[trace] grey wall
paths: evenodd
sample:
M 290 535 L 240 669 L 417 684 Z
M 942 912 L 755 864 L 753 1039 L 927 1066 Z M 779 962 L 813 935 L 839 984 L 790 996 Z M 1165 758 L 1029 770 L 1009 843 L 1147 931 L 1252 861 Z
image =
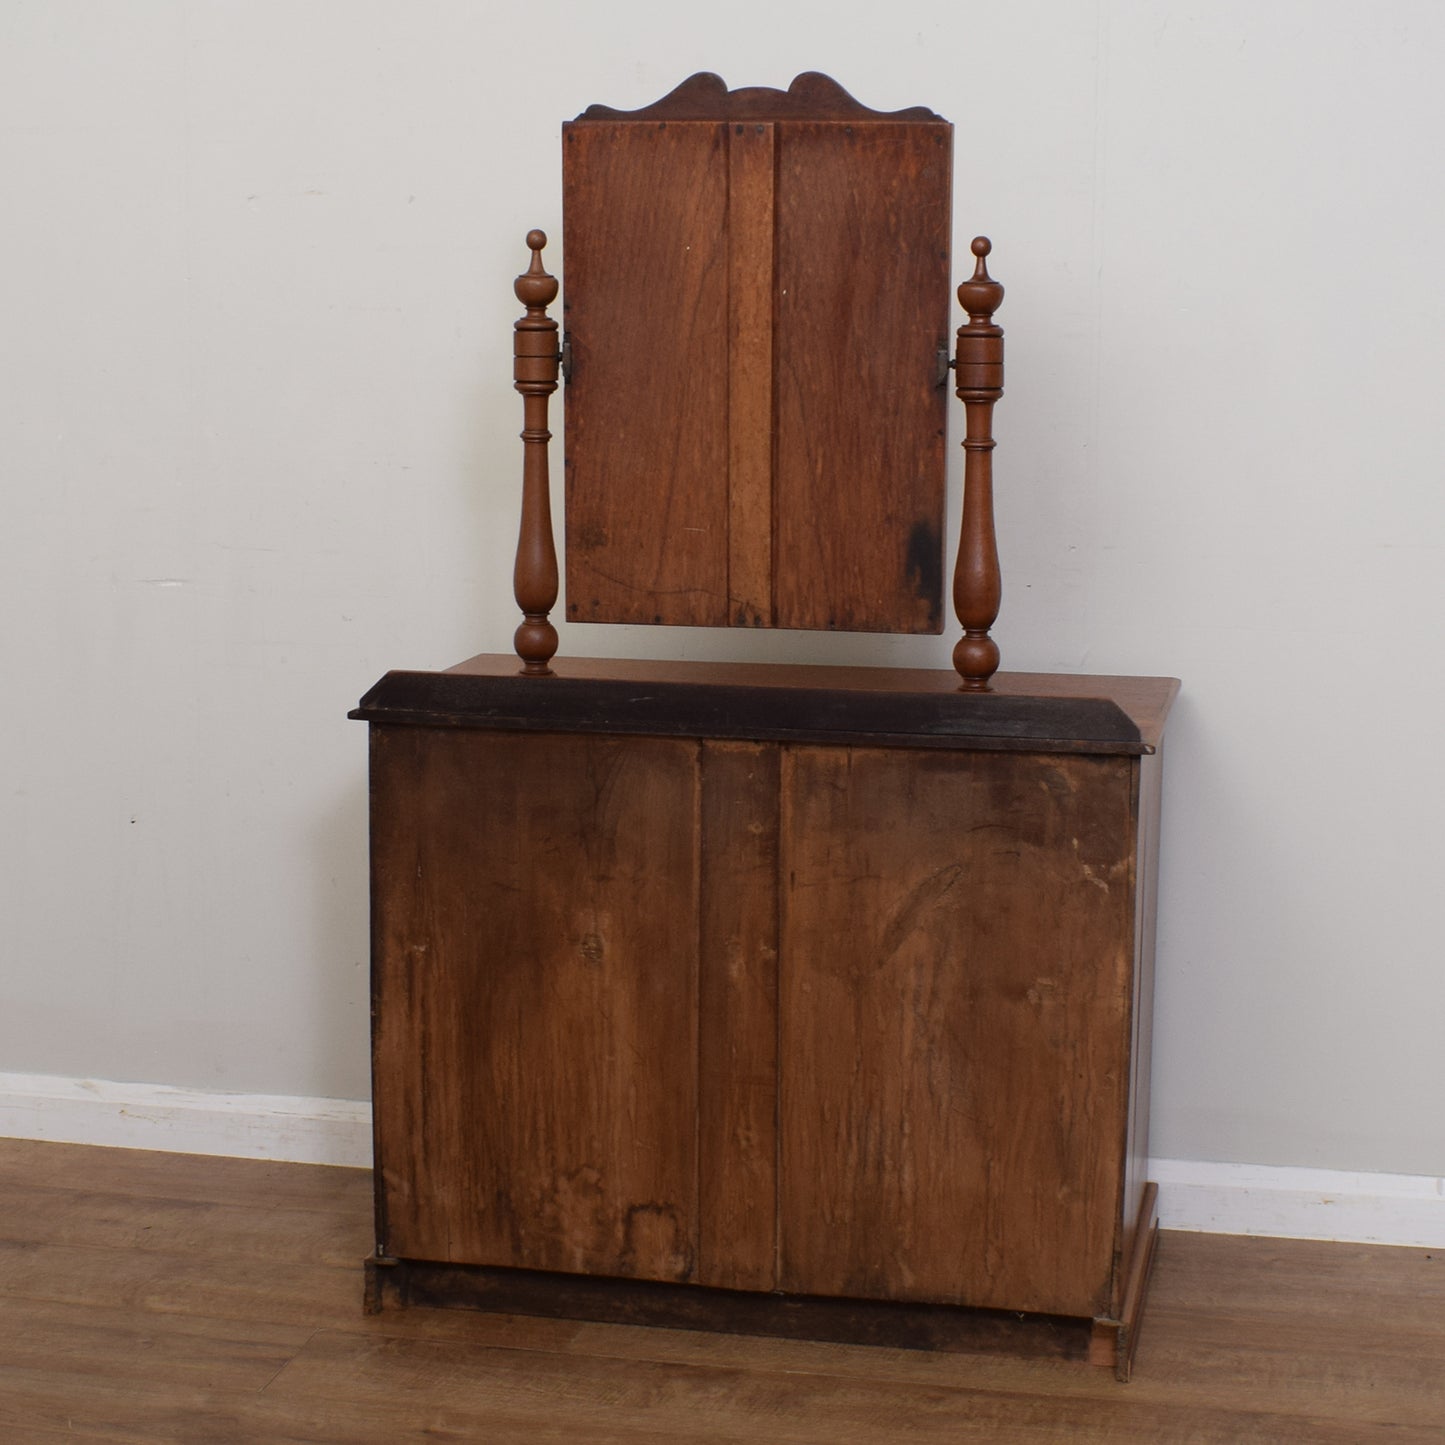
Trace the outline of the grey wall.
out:
M 1444 1154 L 1445 892 L 1439 884 L 1442 538 L 1438 387 L 1445 368 L 1441 266 L 1444 14 L 1437 5 L 1155 0 L 916 7 L 738 2 L 721 12 L 660 3 L 92 3 L 12 0 L 0 9 L 0 153 L 7 182 L 0 250 L 0 581 L 5 809 L 0 817 L 0 1070 L 347 1098 L 366 1095 L 364 735 L 343 713 L 386 667 L 432 667 L 509 645 L 520 420 L 509 378 L 511 290 L 530 225 L 560 235 L 558 123 L 594 100 L 641 105 L 703 67 L 743 86 L 822 68 L 878 108 L 926 102 L 957 122 L 956 248 L 987 230 L 1006 297 L 1010 386 L 997 418 L 1006 667 L 1177 674 L 1185 688 L 1170 739 L 1156 1046 L 1155 1151 L 1176 1157 L 1439 1174 Z M 946 664 L 949 641 L 568 630 L 564 650 Z

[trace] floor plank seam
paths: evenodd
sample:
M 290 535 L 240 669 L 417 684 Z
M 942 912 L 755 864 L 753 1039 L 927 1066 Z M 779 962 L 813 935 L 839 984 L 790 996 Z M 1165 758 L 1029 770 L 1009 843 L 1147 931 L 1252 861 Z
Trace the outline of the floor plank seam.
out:
M 306 1351 L 317 1336 L 325 1331 L 326 1326 L 318 1326 L 310 1331 L 306 1338 L 255 1392 L 256 1397 L 263 1396 L 280 1377 L 294 1364 L 298 1357 Z

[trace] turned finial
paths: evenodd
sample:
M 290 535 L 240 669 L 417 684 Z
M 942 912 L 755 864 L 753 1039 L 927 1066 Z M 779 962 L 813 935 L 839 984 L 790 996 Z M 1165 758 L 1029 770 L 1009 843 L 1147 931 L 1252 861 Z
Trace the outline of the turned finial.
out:
M 992 249 L 990 239 L 979 235 L 971 242 L 971 250 L 977 261 L 973 277 L 959 285 L 957 292 L 960 303 L 969 316 L 969 327 L 986 327 L 991 324 L 993 314 L 1001 305 L 1004 295 L 1004 287 L 989 276 L 986 260 Z
M 514 324 L 514 384 L 524 401 L 524 452 L 522 513 L 514 575 L 514 596 L 525 617 L 513 639 L 525 675 L 550 676 L 549 663 L 558 646 L 557 633 L 548 616 L 558 594 L 558 572 L 551 518 L 547 444 L 551 438 L 547 418 L 548 398 L 556 390 L 560 356 L 557 341 L 558 324 L 546 315 L 545 307 L 557 297 L 558 281 L 544 270 L 540 254 L 548 241 L 544 232 L 534 228 L 525 239 L 532 254 L 528 270 L 516 278 L 513 291 L 527 313 Z
M 533 229 L 527 233 L 526 243 L 532 253 L 528 270 L 516 278 L 514 290 L 516 296 L 530 311 L 536 308 L 544 308 L 556 298 L 559 287 L 557 279 L 546 272 L 542 264 L 541 253 L 547 244 L 546 233 L 539 229 Z
M 989 634 L 1001 603 L 1001 581 L 994 527 L 992 485 L 992 410 L 1003 393 L 1003 331 L 992 320 L 1002 301 L 1005 289 L 988 275 L 986 260 L 992 249 L 987 237 L 976 237 L 970 247 L 977 260 L 973 277 L 958 286 L 958 297 L 970 320 L 958 329 L 955 367 L 956 393 L 966 406 L 965 468 L 962 527 L 953 588 L 955 610 L 964 631 L 954 649 L 953 660 L 964 691 L 986 691 L 999 663 L 999 649 Z

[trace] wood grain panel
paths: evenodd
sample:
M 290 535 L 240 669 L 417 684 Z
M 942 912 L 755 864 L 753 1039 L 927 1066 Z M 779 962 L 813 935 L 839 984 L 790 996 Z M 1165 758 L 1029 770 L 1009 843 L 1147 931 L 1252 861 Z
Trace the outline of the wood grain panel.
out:
M 728 170 L 725 126 L 709 122 L 630 123 L 586 122 L 564 126 L 564 324 L 571 341 L 572 373 L 565 397 L 566 505 L 566 608 L 571 620 L 725 626 L 728 619 Z
M 778 748 L 767 745 L 710 741 L 703 744 L 702 873 L 699 1052 L 700 1283 L 734 1289 L 771 1290 L 776 1287 L 777 912 Z
M 692 1278 L 696 1263 L 697 744 L 667 740 L 489 734 L 463 730 L 377 728 L 373 730 L 374 1058 L 383 1248 L 394 1255 L 681 1281 Z
M 751 121 L 729 125 L 729 411 L 729 573 L 730 621 L 737 626 L 773 625 L 772 580 L 773 355 L 775 127 L 771 123 Z
M 776 626 L 794 628 L 918 632 L 942 630 L 946 388 L 938 383 L 937 350 L 949 342 L 951 129 L 947 124 L 794 122 L 779 126 L 777 201 L 777 415 L 773 555 Z
M 783 750 L 781 857 L 781 1285 L 799 1292 L 938 1301 L 1077 1315 L 1104 1314 L 1113 1299 L 1129 1071 L 1132 811 L 1129 760 L 1020 754 L 932 754 L 798 747 Z

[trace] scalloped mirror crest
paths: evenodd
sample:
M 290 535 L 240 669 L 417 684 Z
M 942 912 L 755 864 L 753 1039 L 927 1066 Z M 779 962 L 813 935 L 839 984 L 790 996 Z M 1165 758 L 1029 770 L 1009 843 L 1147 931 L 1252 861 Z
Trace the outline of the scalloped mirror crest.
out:
M 926 106 L 915 106 L 889 112 L 874 110 L 860 103 L 832 78 L 819 72 L 806 72 L 795 77 L 786 91 L 765 87 L 748 87 L 729 91 L 725 81 L 713 72 L 699 72 L 688 78 L 662 98 L 646 106 L 630 111 L 599 104 L 590 105 L 577 119 L 582 120 L 778 120 L 789 119 L 935 121 L 943 119 Z

